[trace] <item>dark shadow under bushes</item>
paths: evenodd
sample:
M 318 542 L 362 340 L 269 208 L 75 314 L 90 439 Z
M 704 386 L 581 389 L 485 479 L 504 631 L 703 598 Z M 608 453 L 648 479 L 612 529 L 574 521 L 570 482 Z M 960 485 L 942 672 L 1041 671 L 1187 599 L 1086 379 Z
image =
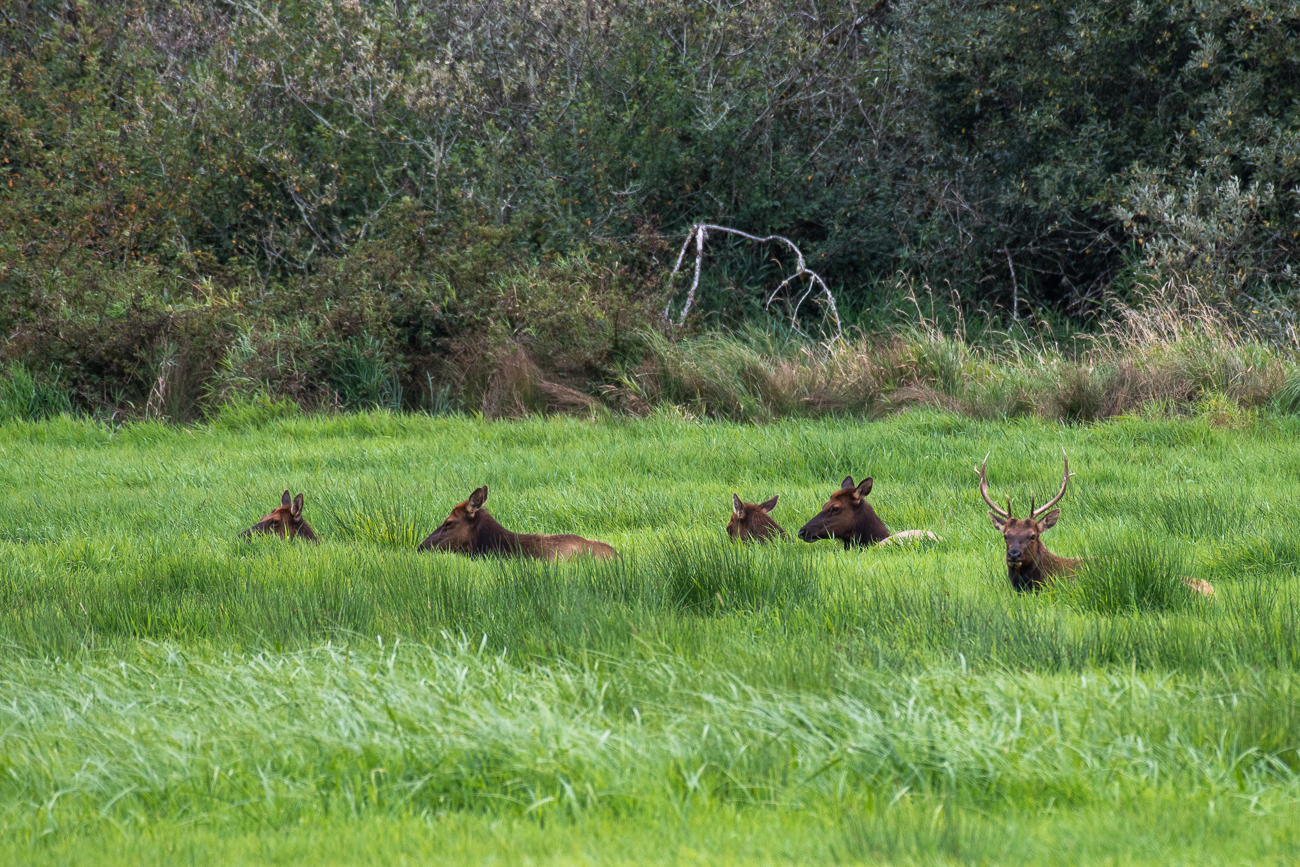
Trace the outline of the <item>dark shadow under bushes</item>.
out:
M 28 420 L 76 410 L 183 421 L 200 412 L 241 424 L 286 403 L 307 411 L 384 409 L 437 413 L 474 411 L 490 418 L 560 413 L 587 415 L 604 410 L 642 416 L 668 406 L 690 416 L 749 421 L 830 415 L 876 418 L 914 406 L 930 406 L 973 418 L 998 419 L 1034 415 L 1065 423 L 1086 423 L 1124 414 L 1199 416 L 1220 427 L 1238 428 L 1251 424 L 1262 409 L 1292 414 L 1299 403 L 1289 397 L 1299 374 L 1291 353 L 1265 345 L 1192 334 L 1167 342 L 1136 344 L 1097 341 L 1079 356 L 1058 348 L 972 345 L 958 338 L 908 329 L 817 346 L 758 330 L 678 336 L 647 328 L 621 340 L 621 351 L 638 360 L 620 369 L 612 356 L 612 338 L 591 371 L 545 367 L 525 342 L 506 337 L 459 341 L 441 354 L 405 355 L 368 333 L 336 343 L 305 318 L 289 324 L 250 324 L 234 333 L 207 379 L 195 384 L 198 367 L 165 348 L 151 387 L 120 403 L 87 404 L 85 390 L 63 380 L 58 368 L 38 375 L 20 361 L 0 375 L 0 415 Z

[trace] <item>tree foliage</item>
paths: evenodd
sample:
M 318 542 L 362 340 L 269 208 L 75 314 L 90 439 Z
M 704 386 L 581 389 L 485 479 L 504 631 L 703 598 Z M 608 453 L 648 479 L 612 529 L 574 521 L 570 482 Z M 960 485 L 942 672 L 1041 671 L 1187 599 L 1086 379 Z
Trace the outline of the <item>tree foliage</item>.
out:
M 740 4 L 675 0 L 151 0 L 21 0 L 0 10 L 0 321 L 10 339 L 6 356 L 70 370 L 82 393 L 149 389 L 162 346 L 199 346 L 197 358 L 218 358 L 238 333 L 304 327 L 324 353 L 371 336 L 413 376 L 469 334 L 513 332 L 493 275 L 584 255 L 633 281 L 610 296 L 637 297 L 661 260 L 666 236 L 703 221 L 792 238 L 851 307 L 877 301 L 879 276 L 898 271 L 954 285 L 966 304 L 1005 304 L 1013 289 L 1037 307 L 1083 318 L 1103 310 L 1106 298 L 1186 285 L 1213 303 L 1269 312 L 1283 326 L 1294 316 L 1300 201 L 1300 13 L 1287 3 L 1217 1 L 1055 0 L 995 4 L 962 0 L 749 0 Z M 728 279 L 742 285 L 779 283 L 767 250 L 735 249 Z M 723 293 L 704 298 L 704 310 L 744 317 L 754 303 Z M 606 347 L 577 367 L 612 363 Z

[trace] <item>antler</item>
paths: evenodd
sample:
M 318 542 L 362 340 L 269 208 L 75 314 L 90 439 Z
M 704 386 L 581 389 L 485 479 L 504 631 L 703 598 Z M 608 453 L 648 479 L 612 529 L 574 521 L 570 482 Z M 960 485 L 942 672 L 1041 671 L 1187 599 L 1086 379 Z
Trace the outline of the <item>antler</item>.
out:
M 1007 519 L 1011 519 L 1010 506 L 1010 500 L 1008 500 L 1008 507 L 1005 511 L 991 500 L 988 490 L 988 485 L 985 471 L 989 454 L 987 454 L 981 466 L 977 471 L 980 477 L 980 482 L 979 489 L 982 496 L 985 501 L 999 516 Z
M 1031 512 L 1029 516 L 1030 520 L 1036 520 L 1039 515 L 1048 511 L 1060 501 L 1066 491 L 1068 481 L 1072 474 L 1069 472 L 1068 463 L 1068 457 L 1063 449 L 1064 470 L 1061 488 L 1055 497 L 1038 509 L 1034 510 L 1031 503 Z

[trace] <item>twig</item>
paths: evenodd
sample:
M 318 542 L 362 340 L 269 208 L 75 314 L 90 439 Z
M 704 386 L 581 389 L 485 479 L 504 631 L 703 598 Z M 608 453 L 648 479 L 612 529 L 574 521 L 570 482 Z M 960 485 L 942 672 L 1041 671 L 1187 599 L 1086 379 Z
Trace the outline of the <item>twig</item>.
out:
M 699 223 L 692 226 L 680 250 L 669 280 L 679 271 L 691 242 L 695 241 L 696 253 L 693 280 L 677 322 L 678 326 L 683 326 L 695 299 L 701 272 L 705 241 L 709 231 L 729 233 L 759 243 L 782 242 L 792 250 L 797 260 L 796 271 L 780 283 L 767 299 L 764 306 L 768 310 L 778 294 L 796 279 L 807 274 L 810 284 L 790 310 L 790 322 L 795 331 L 804 336 L 809 336 L 799 327 L 797 318 L 799 309 L 815 288 L 819 288 L 834 325 L 834 333 L 830 337 L 833 342 L 842 339 L 842 325 L 833 294 L 823 279 L 815 272 L 807 268 L 803 254 L 791 240 L 783 236 L 775 235 L 761 237 L 733 228 L 712 224 Z M 672 303 L 671 297 L 662 314 L 662 321 L 669 322 Z
M 159 366 L 159 371 L 157 379 L 147 399 L 144 415 L 145 419 L 156 419 L 163 418 L 167 393 L 167 377 L 171 368 L 175 367 L 176 363 L 175 358 L 169 347 L 165 352 L 164 357 Z
M 1018 321 L 1018 287 L 1014 264 L 1009 252 L 1009 248 L 1004 247 L 1003 251 L 1006 256 L 1013 285 L 1013 321 Z

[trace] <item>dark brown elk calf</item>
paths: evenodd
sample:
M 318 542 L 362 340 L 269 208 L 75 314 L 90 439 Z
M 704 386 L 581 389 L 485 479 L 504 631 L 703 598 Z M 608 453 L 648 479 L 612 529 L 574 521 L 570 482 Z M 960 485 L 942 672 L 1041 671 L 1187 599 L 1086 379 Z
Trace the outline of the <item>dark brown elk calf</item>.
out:
M 737 494 L 733 493 L 733 513 L 726 530 L 732 538 L 742 541 L 752 541 L 765 542 L 774 538 L 788 539 L 786 531 L 769 516 L 777 503 L 779 494 L 760 504 L 755 504 L 742 502 Z
M 293 539 L 299 537 L 312 542 L 318 541 L 314 531 L 302 517 L 304 496 L 301 492 L 291 502 L 289 490 L 285 490 L 282 496 L 281 505 L 265 516 L 257 524 L 239 533 L 241 538 L 250 539 L 254 533 L 272 533 L 284 538 Z
M 1003 535 L 1006 545 L 1006 560 L 1009 580 L 1016 591 L 1038 591 L 1052 578 L 1063 578 L 1072 582 L 1079 565 L 1089 558 L 1063 558 L 1048 550 L 1041 540 L 1042 533 L 1056 525 L 1061 511 L 1053 508 L 1063 498 L 1071 474 L 1068 468 L 1068 457 L 1063 453 L 1064 468 L 1062 484 L 1056 496 L 1041 507 L 1036 508 L 1032 496 L 1028 517 L 1023 519 L 1012 517 L 1012 498 L 1008 498 L 1005 511 L 990 498 L 986 476 L 987 454 L 978 472 L 980 479 L 979 491 L 984 500 L 991 508 L 989 515 L 994 526 Z M 1183 576 L 1180 580 L 1192 590 L 1207 597 L 1213 597 L 1214 589 L 1208 582 Z
M 472 555 L 486 555 L 527 557 L 550 560 L 586 555 L 599 559 L 609 559 L 616 556 L 614 549 L 605 543 L 567 534 L 550 535 L 513 533 L 507 530 L 483 508 L 488 495 L 487 485 L 475 490 L 467 500 L 454 507 L 444 523 L 424 540 L 418 547 L 418 551 L 437 550 Z
M 915 539 L 940 540 L 930 531 L 910 530 L 892 534 L 865 498 L 872 490 L 873 479 L 869 476 L 856 485 L 850 475 L 844 479 L 840 490 L 834 493 L 820 512 L 797 532 L 800 539 L 809 542 L 832 538 L 842 541 L 847 551 L 852 545 L 866 545 Z

